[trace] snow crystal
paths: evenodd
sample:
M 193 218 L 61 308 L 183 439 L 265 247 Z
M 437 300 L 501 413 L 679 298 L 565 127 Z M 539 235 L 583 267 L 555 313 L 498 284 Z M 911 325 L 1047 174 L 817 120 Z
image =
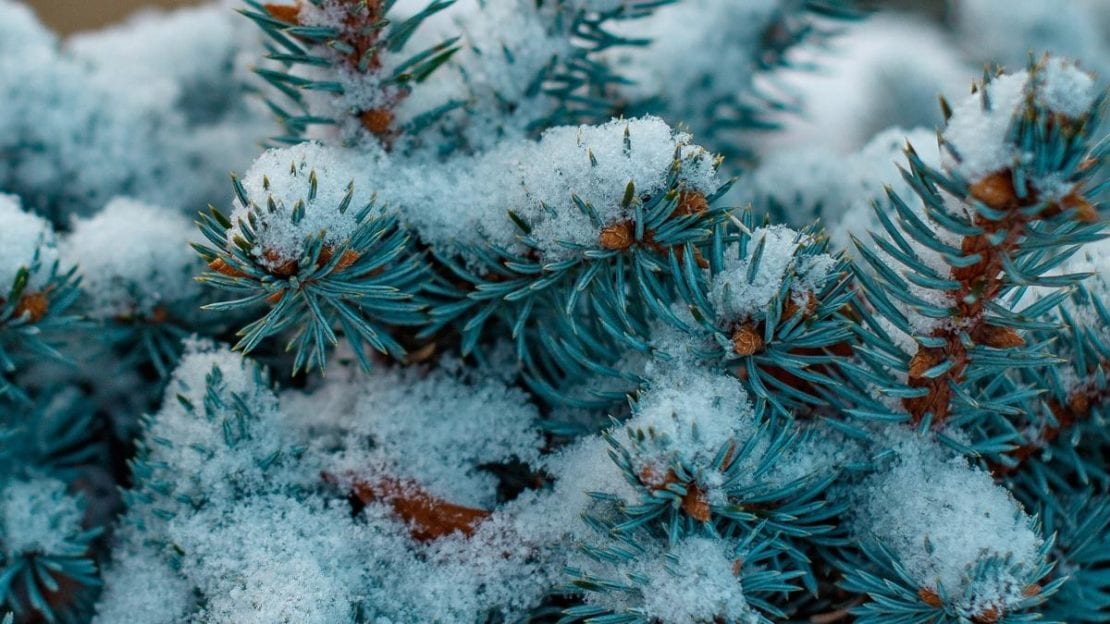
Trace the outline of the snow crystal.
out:
M 863 534 L 875 537 L 896 555 L 909 574 L 921 587 L 938 591 L 941 586 L 968 618 L 993 606 L 1000 610 L 1023 599 L 1024 579 L 1035 570 L 1042 541 L 1033 528 L 1033 522 L 1005 488 L 995 483 L 989 473 L 969 465 L 963 457 L 950 457 L 941 446 L 907 431 L 899 434 L 895 441 L 896 460 L 889 470 L 874 475 L 864 484 L 863 499 L 856 511 L 856 528 Z M 974 566 L 986 560 L 998 560 L 1002 564 L 985 575 L 971 578 Z
M 246 223 L 252 206 L 260 207 L 258 226 L 255 230 L 257 244 L 252 251 L 262 265 L 277 266 L 286 261 L 299 259 L 304 251 L 306 238 L 322 234 L 326 244 L 340 245 L 348 241 L 356 229 L 358 212 L 372 201 L 370 190 L 355 182 L 361 156 L 339 149 L 327 148 L 317 143 L 309 142 L 286 148 L 268 150 L 258 157 L 241 181 L 251 205 L 243 205 L 238 198 L 234 199 L 230 219 L 234 225 L 228 232 L 228 246 L 233 245 L 234 238 L 241 235 L 240 222 Z M 339 210 L 352 184 L 354 193 L 346 212 Z M 304 208 L 303 218 L 295 223 L 292 218 L 295 208 L 301 204 Z M 312 174 L 317 181 L 315 198 L 310 196 Z M 267 206 L 271 200 L 275 206 L 272 212 Z
M 195 601 L 190 584 L 170 566 L 168 554 L 158 551 L 154 545 L 124 543 L 113 549 L 113 563 L 103 571 L 104 592 L 99 600 L 94 624 L 126 624 L 138 621 L 147 624 L 177 624 L 186 620 L 186 616 Z
M 991 107 L 984 109 L 982 94 L 975 93 L 954 106 L 943 135 L 945 141 L 953 147 L 958 155 L 958 159 L 948 152 L 943 153 L 945 166 L 970 182 L 974 182 L 989 174 L 1011 167 L 1019 156 L 1017 148 L 1007 140 L 1014 115 L 1018 112 L 1025 102 L 1028 74 L 1024 71 L 997 77 L 980 89 L 985 89 L 989 97 Z
M 265 385 L 261 385 L 257 365 L 226 348 L 199 341 L 187 341 L 185 352 L 167 387 L 162 407 L 149 424 L 144 444 L 149 452 L 145 462 L 156 469 L 155 482 L 166 481 L 176 495 L 158 499 L 157 505 L 192 506 L 180 501 L 182 497 L 208 501 L 229 500 L 246 491 L 265 491 L 283 484 L 269 468 L 284 449 L 282 431 L 268 423 L 277 407 L 277 399 Z
M 84 506 L 80 498 L 68 494 L 66 484 L 59 480 L 43 477 L 35 477 L 28 480 L 10 481 L 0 492 L 0 536 L 0 547 L 8 559 L 34 553 L 49 555 L 72 556 L 74 552 L 68 540 L 81 533 L 81 524 L 84 514 Z
M 710 294 L 710 298 L 721 321 L 751 318 L 758 312 L 765 311 L 773 299 L 782 289 L 789 272 L 793 272 L 790 290 L 795 297 L 801 297 L 824 284 L 835 261 L 824 253 L 796 261 L 796 252 L 803 247 L 814 243 L 813 238 L 782 225 L 764 227 L 754 230 L 748 243 L 747 258 L 738 258 L 737 248 L 727 249 L 725 255 L 726 265 L 724 270 L 713 278 Z M 752 256 L 760 241 L 765 241 L 758 269 L 749 284 L 747 276 Z
M 196 228 L 187 218 L 166 208 L 147 204 L 127 198 L 115 198 L 99 213 L 90 219 L 75 219 L 70 235 L 65 237 L 61 246 L 63 255 L 77 264 L 88 299 L 87 313 L 94 318 L 128 317 L 136 314 L 149 315 L 156 306 L 169 302 L 191 299 L 199 294 L 199 287 L 192 278 L 199 270 L 197 257 L 188 244 L 195 236 Z
M 208 624 L 266 624 L 279 623 L 332 624 L 352 622 L 363 591 L 362 569 L 369 555 L 361 528 L 352 523 L 345 503 L 327 506 L 310 497 L 271 496 L 248 499 L 229 508 L 205 510 L 169 523 L 170 538 L 182 550 L 180 569 L 205 599 L 196 621 Z
M 743 593 L 742 582 L 734 572 L 734 565 L 741 560 L 742 555 L 735 552 L 734 545 L 726 540 L 694 537 L 680 542 L 663 556 L 642 562 L 635 572 L 645 578 L 642 609 L 647 616 L 669 624 L 692 624 L 720 620 L 732 622 L 752 622 L 760 620 L 748 605 Z
M 742 445 L 754 432 L 751 405 L 740 381 L 733 377 L 709 370 L 680 370 L 655 381 L 641 396 L 634 409 L 634 417 L 625 424 L 626 439 L 635 445 L 634 455 L 642 468 L 671 466 L 675 458 L 687 465 L 709 467 L 715 455 L 732 442 Z
M 0 230 L 0 298 L 5 297 L 9 292 L 19 271 L 24 268 L 31 270 L 37 255 L 39 261 L 37 270 L 29 276 L 29 288 L 33 290 L 43 286 L 58 255 L 55 244 L 55 234 L 48 221 L 21 209 L 20 199 L 13 195 L 0 194 L 0 222 L 3 226 Z
M 574 204 L 574 196 L 593 207 L 604 224 L 631 217 L 630 209 L 621 206 L 629 182 L 633 183 L 637 197 L 665 192 L 677 148 L 681 148 L 682 173 L 678 182 L 691 191 L 709 194 L 718 188 L 715 157 L 691 143 L 690 135 L 673 130 L 659 118 L 647 117 L 633 120 L 615 120 L 599 126 L 562 127 L 548 130 L 539 141 L 506 141 L 492 152 L 473 158 L 462 158 L 434 171 L 418 163 L 383 183 L 379 196 L 390 205 L 398 205 L 427 241 L 443 244 L 478 244 L 487 236 L 490 242 L 512 248 L 520 233 L 506 214 L 511 210 L 529 225 L 542 253 L 547 257 L 565 256 L 569 250 L 564 244 L 596 247 L 600 229 Z M 630 149 L 624 150 L 627 129 Z
M 535 424 L 538 414 L 522 392 L 493 379 L 464 383 L 442 371 L 424 372 L 399 370 L 379 371 L 355 382 L 360 391 L 348 418 L 338 424 L 346 429 L 346 449 L 342 456 L 331 460 L 329 470 L 338 473 L 349 471 L 354 475 L 383 474 L 401 481 L 411 479 L 433 496 L 459 505 L 489 508 L 495 501 L 497 480 L 492 473 L 482 470 L 481 465 L 517 460 L 527 463 L 537 462 L 542 441 Z
M 1080 118 L 1088 113 L 1098 94 L 1098 88 L 1092 76 L 1079 68 L 1076 64 L 1058 57 L 1052 57 L 1047 60 L 1044 66 L 1036 75 L 1038 82 L 1036 93 L 1039 102 L 1049 110 L 1074 119 Z

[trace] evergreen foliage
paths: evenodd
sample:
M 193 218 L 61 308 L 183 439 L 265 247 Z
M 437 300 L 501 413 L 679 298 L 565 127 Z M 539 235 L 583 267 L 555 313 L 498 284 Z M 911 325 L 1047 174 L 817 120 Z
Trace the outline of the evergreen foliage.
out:
M 960 1 L 943 27 L 896 15 L 874 18 L 850 0 L 223 0 L 60 40 L 15 0 L 0 2 L 0 154 L 0 269 L 0 602 L 5 624 L 26 622 L 324 624 L 447 622 L 991 624 L 1110 621 L 1110 427 L 1106 403 L 1110 352 L 1110 250 L 1106 236 L 1106 129 L 1105 42 L 1081 25 L 1109 17 L 1095 2 L 1080 0 L 1059 14 L 1024 67 L 1014 65 L 1013 37 L 1044 10 L 1021 1 L 995 24 L 996 0 Z M 804 100 L 790 84 L 818 83 L 814 69 L 842 58 L 832 42 L 868 36 L 868 19 L 889 20 L 957 42 L 875 81 L 861 120 L 823 129 L 824 145 L 797 128 L 806 111 L 834 114 L 843 88 Z M 863 143 L 859 128 L 922 117 L 921 93 L 984 60 L 1010 62 L 981 71 L 969 97 L 942 96 L 936 130 L 889 128 Z M 861 67 L 899 67 L 880 50 Z

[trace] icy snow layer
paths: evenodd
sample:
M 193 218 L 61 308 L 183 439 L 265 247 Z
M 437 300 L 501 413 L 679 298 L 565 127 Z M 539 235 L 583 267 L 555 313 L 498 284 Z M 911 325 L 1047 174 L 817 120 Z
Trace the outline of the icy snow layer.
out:
M 0 298 L 7 297 L 17 275 L 22 268 L 31 269 L 37 253 L 39 262 L 39 269 L 30 275 L 29 287 L 32 291 L 43 286 L 50 273 L 53 265 L 58 259 L 54 232 L 49 223 L 40 217 L 23 210 L 18 197 L 0 193 L 0 221 L 3 225 L 0 229 Z
M 87 314 L 100 319 L 150 314 L 157 305 L 193 299 L 201 289 L 192 277 L 199 272 L 197 257 L 188 244 L 196 235 L 195 226 L 185 217 L 164 207 L 154 206 L 126 198 L 115 198 L 100 212 L 88 219 L 75 219 L 72 231 L 62 242 L 62 254 L 77 266 L 88 301 Z
M 593 207 L 604 224 L 632 216 L 621 204 L 629 182 L 634 185 L 636 196 L 664 193 L 678 147 L 683 170 L 678 182 L 688 190 L 709 194 L 719 187 L 714 156 L 692 143 L 690 135 L 675 131 L 655 116 L 629 120 L 615 120 L 599 126 L 561 127 L 548 130 L 539 141 L 506 141 L 486 155 L 455 160 L 442 167 L 411 166 L 401 169 L 378 193 L 387 205 L 397 206 L 428 243 L 474 245 L 489 242 L 511 248 L 521 233 L 507 216 L 510 210 L 531 226 L 540 251 L 547 257 L 563 257 L 570 252 L 564 243 L 596 248 L 600 229 L 574 203 L 575 196 Z M 631 149 L 625 149 L 625 132 Z
M 778 225 L 759 228 L 753 231 L 747 250 L 747 257 L 739 258 L 738 246 L 725 250 L 725 266 L 722 272 L 714 276 L 709 295 L 720 321 L 727 322 L 739 319 L 748 319 L 765 310 L 780 291 L 789 273 L 791 297 L 804 297 L 823 286 L 836 262 L 829 254 L 813 254 L 799 258 L 795 256 L 800 248 L 815 244 L 811 236 L 802 234 L 785 226 Z M 750 283 L 748 277 L 753 253 L 761 243 L 763 247 L 758 268 Z
M 81 35 L 63 50 L 20 5 L 1 0 L 0 11 L 0 97 L 5 103 L 0 112 L 0 185 L 21 194 L 29 205 L 45 210 L 61 222 L 61 214 L 86 214 L 96 210 L 114 195 L 123 194 L 190 212 L 226 194 L 226 171 L 248 164 L 271 125 L 269 115 L 247 96 L 248 75 L 244 58 L 263 56 L 247 21 L 222 7 L 189 8 L 161 17 L 141 17 L 113 29 Z
M 81 523 L 84 513 L 84 506 L 79 498 L 66 493 L 66 483 L 55 479 L 43 477 L 35 477 L 28 480 L 11 480 L 0 489 L 0 548 L 6 560 L 26 555 L 67 556 L 74 555 L 69 540 L 81 533 Z
M 359 377 L 348 387 L 333 383 L 326 390 L 325 401 L 348 395 L 344 421 L 330 425 L 340 430 L 334 440 L 318 431 L 313 436 L 323 445 L 343 450 L 330 458 L 327 470 L 346 481 L 346 477 L 371 478 L 384 474 L 395 480 L 414 482 L 434 497 L 469 507 L 490 508 L 496 501 L 496 477 L 481 466 L 517 460 L 529 464 L 537 463 L 542 440 L 534 424 L 539 415 L 523 393 L 491 378 L 467 383 L 444 371 L 378 370 L 364 378 Z M 310 414 L 319 409 L 319 399 L 310 395 L 283 397 L 284 411 L 291 414 L 302 411 Z
M 244 205 L 237 196 L 234 200 L 230 220 L 234 225 L 227 233 L 228 247 L 233 246 L 236 237 L 241 236 L 240 223 L 249 223 L 249 214 L 254 208 L 259 225 L 254 228 L 257 240 L 252 252 L 258 261 L 269 266 L 277 266 L 289 260 L 299 260 L 304 251 L 307 238 L 322 234 L 326 245 L 342 245 L 350 239 L 358 225 L 357 216 L 372 200 L 372 184 L 356 183 L 359 164 L 369 162 L 368 157 L 340 148 L 328 148 L 317 143 L 309 142 L 286 148 L 268 150 L 257 158 L 241 181 L 250 205 Z M 303 218 L 294 222 L 294 210 L 303 205 Z M 348 193 L 354 191 L 345 211 L 340 210 Z M 315 194 L 313 198 L 313 178 L 315 178 Z
M 634 456 L 638 468 L 664 473 L 675 460 L 694 466 L 709 468 L 716 454 L 734 441 L 741 445 L 754 435 L 756 428 L 751 405 L 741 383 L 734 378 L 711 371 L 695 371 L 680 370 L 656 380 L 635 405 L 633 418 L 624 424 L 618 439 L 635 447 Z
M 1010 131 L 1017 115 L 1030 105 L 1074 119 L 1084 115 L 1093 104 L 1098 92 L 1097 86 L 1091 76 L 1073 64 L 1057 58 L 1051 58 L 1036 70 L 1032 77 L 1025 71 L 1002 75 L 982 87 L 988 97 L 985 101 L 982 93 L 974 94 L 955 105 L 943 133 L 944 139 L 952 148 L 945 151 L 943 161 L 945 168 L 960 175 L 969 182 L 975 182 L 989 174 L 1016 166 L 1024 157 L 1020 147 L 1010 140 Z
M 970 466 L 963 457 L 950 457 L 942 447 L 907 430 L 896 434 L 893 441 L 896 458 L 890 469 L 870 477 L 864 484 L 860 504 L 856 511 L 856 529 L 862 537 L 873 537 L 892 551 L 919 587 L 938 591 L 942 587 L 963 616 L 969 618 L 992 609 L 1000 611 L 1023 600 L 1026 581 L 1039 564 L 1042 541 L 1033 528 L 1033 521 L 1005 488 L 995 483 L 989 473 Z M 976 574 L 974 566 L 988 560 L 995 564 Z
M 744 557 L 733 540 L 689 537 L 668 549 L 653 547 L 633 560 L 614 564 L 591 562 L 584 567 L 591 574 L 625 584 L 634 579 L 640 590 L 636 592 L 611 591 L 607 592 L 590 592 L 587 601 L 618 613 L 627 611 L 645 616 L 655 621 L 671 624 L 701 624 L 707 622 L 734 622 L 738 624 L 758 623 L 761 619 L 744 598 L 742 579 L 735 573 L 734 565 Z
M 274 478 L 274 473 L 281 465 L 273 461 L 289 448 L 284 431 L 269 425 L 278 410 L 276 397 L 261 381 L 256 365 L 223 347 L 200 341 L 187 341 L 185 354 L 167 386 L 161 408 L 149 423 L 143 444 L 147 452 L 143 462 L 152 468 L 147 480 L 158 488 L 152 508 L 178 513 L 203 505 L 221 505 L 248 492 L 265 492 L 281 486 L 282 480 Z M 142 518 L 150 511 L 145 506 L 131 512 Z

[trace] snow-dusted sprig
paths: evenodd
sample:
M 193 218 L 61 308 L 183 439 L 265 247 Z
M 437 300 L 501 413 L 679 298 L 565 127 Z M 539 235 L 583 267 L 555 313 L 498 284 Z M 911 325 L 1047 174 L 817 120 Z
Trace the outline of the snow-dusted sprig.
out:
M 285 132 L 274 140 L 290 144 L 323 136 L 313 128 L 328 125 L 344 144 L 358 144 L 374 139 L 387 147 L 398 133 L 415 131 L 420 128 L 401 128 L 395 122 L 394 108 L 411 92 L 414 84 L 422 82 L 457 51 L 456 37 L 410 54 L 401 51 L 424 20 L 450 6 L 455 0 L 431 0 L 424 9 L 409 17 L 395 22 L 391 19 L 394 0 L 280 0 L 273 2 L 246 0 L 249 7 L 242 12 L 257 23 L 271 40 L 272 49 L 267 58 L 280 64 L 279 68 L 260 67 L 255 71 L 283 96 L 267 100 Z M 462 103 L 454 102 L 421 116 L 418 125 L 425 125 Z
M 1020 307 L 1017 296 L 1024 287 L 1058 288 L 1076 283 L 1081 276 L 1052 274 L 1079 246 L 1101 238 L 1103 225 L 1092 202 L 1098 191 L 1092 178 L 1102 157 L 1094 144 L 1102 98 L 1088 75 L 1064 60 L 1047 58 L 1014 75 L 987 76 L 975 95 L 947 113 L 948 123 L 941 136 L 944 163 L 941 170 L 925 165 L 912 149 L 907 150 L 909 169 L 903 174 L 916 196 L 907 199 L 891 193 L 887 205 L 875 208 L 883 230 L 871 236 L 875 246 L 857 243 L 860 259 L 853 267 L 865 297 L 855 310 L 866 329 L 857 352 L 864 367 L 846 363 L 844 370 L 856 381 L 875 390 L 878 397 L 852 412 L 867 419 L 904 419 L 927 430 L 1022 415 L 1015 405 L 1027 398 L 1020 387 L 1014 392 L 996 392 L 1004 373 L 1016 367 L 1042 367 L 1053 361 L 1043 344 L 1032 342 L 1032 331 L 1049 329 L 1042 318 L 1066 297 L 1065 290 Z M 972 440 L 961 448 L 996 453 L 998 440 Z M 1014 426 L 1000 423 L 993 430 L 1013 438 Z
M 252 361 L 209 343 L 191 342 L 165 390 L 165 401 L 157 413 L 144 419 L 144 433 L 138 444 L 137 456 L 129 462 L 136 485 L 124 494 L 129 511 L 126 521 L 146 530 L 149 538 L 159 538 L 160 532 L 152 525 L 214 505 L 222 505 L 241 496 L 283 487 L 271 478 L 282 458 L 293 451 L 283 445 L 278 432 L 261 424 L 277 411 L 277 399 L 270 386 L 268 371 Z
M 65 359 L 51 344 L 50 340 L 60 329 L 74 328 L 77 318 L 64 315 L 80 294 L 75 269 L 61 270 L 54 232 L 48 221 L 21 209 L 19 200 L 14 196 L 0 195 L 0 219 L 5 225 L 0 231 L 0 397 L 8 395 L 22 401 L 28 400 L 26 393 L 17 386 L 13 375 L 28 358 Z
M 1110 483 L 1110 476 L 1102 460 L 1102 449 L 1110 445 L 1110 429 L 1106 427 L 1110 394 L 1110 330 L 1110 312 L 1107 301 L 1110 289 L 1110 238 L 1087 245 L 1056 269 L 1057 274 L 1090 274 L 1047 318 L 1050 328 L 1034 332 L 1037 341 L 1054 340 L 1054 349 L 1063 361 L 1040 369 L 1020 370 L 1016 382 L 1043 391 L 1030 397 L 1022 408 L 1032 416 L 1020 440 L 1011 449 L 994 459 L 996 474 L 1007 475 L 1023 472 L 1042 485 L 1041 490 L 1047 497 L 1052 489 L 1046 480 L 1058 481 L 1062 475 L 1073 475 L 1081 484 Z M 1025 295 L 1033 300 L 1054 294 L 1030 288 Z
M 1052 578 L 1064 580 L 1058 591 L 1048 597 L 1041 610 L 1046 620 L 1066 622 L 1105 622 L 1110 613 L 1110 581 L 1105 572 L 1110 560 L 1110 499 L 1105 494 L 1087 490 L 1074 491 L 1066 485 L 1055 485 L 1053 493 L 1045 495 L 1039 487 L 1017 487 L 1018 494 L 1035 506 L 1048 534 L 1056 534 L 1057 538 L 1050 555 L 1055 562 Z
M 420 258 L 410 248 L 408 232 L 400 227 L 396 218 L 374 204 L 374 199 L 358 192 L 342 163 L 317 144 L 305 144 L 284 150 L 274 150 L 263 155 L 243 180 L 234 179 L 235 205 L 230 219 L 213 207 L 197 222 L 210 244 L 194 246 L 211 269 L 198 278 L 208 285 L 245 294 L 242 298 L 205 305 L 205 309 L 219 312 L 270 306 L 264 316 L 240 329 L 236 348 L 248 354 L 266 338 L 287 331 L 295 332 L 286 348 L 295 351 L 294 371 L 325 367 L 328 349 L 344 336 L 363 368 L 372 365 L 363 343 L 394 358 L 403 358 L 405 349 L 389 332 L 395 327 L 421 325 L 426 319 L 415 296 L 427 275 Z
M 151 365 L 160 378 L 168 377 L 180 355 L 182 340 L 195 332 L 213 336 L 221 325 L 215 315 L 202 315 L 199 309 L 204 300 L 201 286 L 193 279 L 202 265 L 188 244 L 196 237 L 196 230 L 189 219 L 167 208 L 120 197 L 112 200 L 92 218 L 74 220 L 71 231 L 61 241 L 61 255 L 77 265 L 82 282 L 82 296 L 79 307 L 87 318 L 96 323 L 96 333 L 118 354 L 121 366 Z
M 772 540 L 760 533 L 749 533 L 746 537 L 698 535 L 685 537 L 666 547 L 642 535 L 617 532 L 604 537 L 606 544 L 584 548 L 588 563 L 568 568 L 569 582 L 565 591 L 582 595 L 586 603 L 566 609 L 560 623 L 584 622 L 595 624 L 653 624 L 657 622 L 717 622 L 729 624 L 767 624 L 786 615 L 773 604 L 772 596 L 791 593 L 801 588 L 790 582 L 802 573 L 779 570 L 772 561 L 776 551 Z
M 756 226 L 750 209 L 718 231 L 708 251 L 708 270 L 701 270 L 686 258 L 679 269 L 683 280 L 680 292 L 695 317 L 704 346 L 692 348 L 695 355 L 719 367 L 733 370 L 757 400 L 768 402 L 780 415 L 793 416 L 801 408 L 829 401 L 828 386 L 840 385 L 831 371 L 832 365 L 845 355 L 853 332 L 841 313 L 854 297 L 846 278 L 847 260 L 827 253 L 828 239 L 813 228 L 798 231 L 782 226 Z
M 1037 583 L 1051 572 L 1051 565 L 1044 564 L 1034 572 L 1024 576 L 1027 583 L 1022 597 L 1010 603 L 1005 611 L 989 606 L 980 611 L 970 614 L 965 610 L 951 605 L 955 601 L 968 601 L 974 598 L 973 594 L 951 594 L 944 591 L 921 588 L 894 554 L 880 544 L 865 541 L 860 547 L 866 559 L 846 565 L 846 577 L 841 586 L 846 590 L 868 595 L 871 600 L 852 610 L 860 624 L 889 624 L 893 622 L 904 622 L 909 624 L 1014 624 L 1043 621 L 1041 614 L 1031 609 L 1044 601 L 1046 596 L 1060 587 L 1059 579 L 1044 587 Z M 997 559 L 985 559 L 968 573 L 971 583 L 990 582 L 996 575 L 1010 573 L 1008 562 Z M 1047 557 L 1051 543 L 1047 543 L 1040 554 L 1042 558 Z
M 8 479 L 0 491 L 0 605 L 29 620 L 37 616 L 49 623 L 75 621 L 87 617 L 93 596 L 92 591 L 100 585 L 99 573 L 90 551 L 93 540 L 102 533 L 102 528 L 83 528 L 84 504 L 82 497 L 67 493 L 64 482 L 44 477 L 32 477 L 28 479 Z
M 801 572 L 806 586 L 816 591 L 816 581 L 805 551 L 805 544 L 834 545 L 843 543 L 834 520 L 848 508 L 844 501 L 829 501 L 824 494 L 840 473 L 829 432 L 795 428 L 790 421 L 777 428 L 762 408 L 753 408 L 740 381 L 717 370 L 662 372 L 633 404 L 631 419 L 606 433 L 610 456 L 639 498 L 622 505 L 610 529 L 613 533 L 647 530 L 669 542 L 704 532 L 715 535 L 749 535 L 764 529 L 770 533 L 780 566 Z
M 637 375 L 619 370 L 615 365 L 623 352 L 649 353 L 650 325 L 655 318 L 681 325 L 670 309 L 677 296 L 675 284 L 681 276 L 680 257 L 704 264 L 701 249 L 727 216 L 727 209 L 713 205 L 728 187 L 715 179 L 716 159 L 656 118 L 550 130 L 539 143 L 506 146 L 507 162 L 493 161 L 499 167 L 518 166 L 522 191 L 493 204 L 507 212 L 506 229 L 477 221 L 474 227 L 491 233 L 471 243 L 431 247 L 443 276 L 433 288 L 440 300 L 429 309 L 433 322 L 422 334 L 429 337 L 449 326 L 460 331 L 465 354 L 500 326 L 509 329 L 531 386 L 547 400 L 590 406 L 610 405 L 641 380 Z M 625 388 L 596 397 L 573 397 L 566 389 L 582 380 L 600 377 L 622 378 Z M 490 219 L 504 218 L 491 209 Z
M 899 428 L 888 430 L 890 449 L 878 456 L 874 472 L 852 489 L 853 504 L 846 520 L 860 548 L 834 560 L 844 574 L 843 589 L 868 596 L 853 612 L 868 624 L 887 624 L 891 622 L 995 624 L 999 622 L 1031 622 L 1041 617 L 1035 608 L 1060 587 L 1063 578 L 1048 578 L 1054 567 L 1052 557 L 1055 535 L 1046 535 L 1038 519 L 1029 515 L 1009 490 L 995 482 L 991 475 L 930 435 Z

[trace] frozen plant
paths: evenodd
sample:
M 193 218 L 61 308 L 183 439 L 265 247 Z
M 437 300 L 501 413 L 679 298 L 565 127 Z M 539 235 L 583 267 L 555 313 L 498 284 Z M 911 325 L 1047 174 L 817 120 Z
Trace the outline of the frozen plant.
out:
M 941 21 L 889 11 L 875 18 L 851 0 L 223 0 L 167 13 L 149 12 L 104 30 L 59 37 L 16 0 L 0 0 L 0 441 L 0 614 L 5 624 L 425 624 L 772 624 L 1002 624 L 1110 622 L 1110 411 L 1110 254 L 1106 234 L 1105 101 L 1095 3 L 1084 0 L 1049 14 L 1031 2 L 959 1 Z M 983 61 L 993 61 L 967 96 L 950 87 Z

